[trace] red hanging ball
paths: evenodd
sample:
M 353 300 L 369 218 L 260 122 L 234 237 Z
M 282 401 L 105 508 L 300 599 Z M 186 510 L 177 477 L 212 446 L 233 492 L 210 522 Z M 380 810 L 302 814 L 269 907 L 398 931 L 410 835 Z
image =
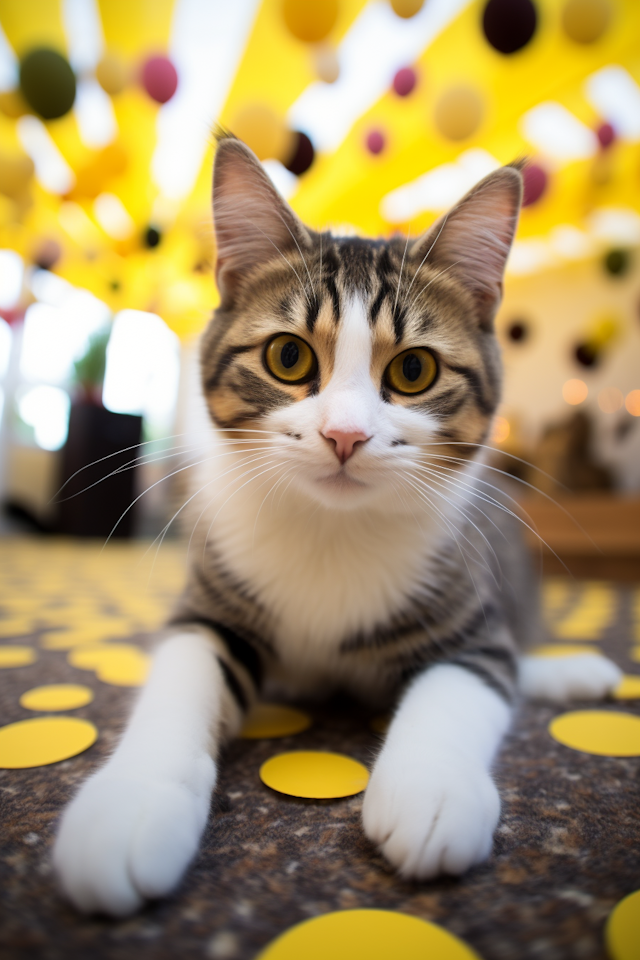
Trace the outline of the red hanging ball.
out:
M 612 145 L 615 141 L 616 135 L 614 127 L 609 122 L 604 122 L 597 128 L 596 132 L 601 148 L 606 149 Z
M 159 55 L 149 58 L 143 65 L 141 78 L 143 87 L 149 96 L 158 103 L 163 104 L 170 100 L 175 93 L 178 85 L 178 75 L 175 67 L 167 57 Z
M 385 146 L 385 138 L 382 132 L 378 130 L 373 130 L 367 135 L 366 142 L 366 146 L 370 153 L 377 155 L 381 153 Z
M 409 95 L 415 88 L 417 81 L 416 71 L 410 67 L 403 67 L 397 71 L 393 79 L 393 89 L 398 96 L 404 97 Z
M 524 186 L 522 206 L 525 207 L 538 201 L 542 196 L 546 190 L 548 182 L 548 174 L 541 166 L 532 163 L 526 166 L 523 171 Z

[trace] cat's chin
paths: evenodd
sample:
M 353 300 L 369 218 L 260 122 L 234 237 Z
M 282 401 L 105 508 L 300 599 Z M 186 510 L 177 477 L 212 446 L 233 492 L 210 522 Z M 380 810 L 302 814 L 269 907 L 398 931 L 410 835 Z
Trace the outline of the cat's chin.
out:
M 308 479 L 304 484 L 306 494 L 311 495 L 315 501 L 330 509 L 347 511 L 369 506 L 382 496 L 382 492 L 377 484 L 370 484 L 354 478 L 341 470 L 339 473 L 321 475 L 312 479 Z

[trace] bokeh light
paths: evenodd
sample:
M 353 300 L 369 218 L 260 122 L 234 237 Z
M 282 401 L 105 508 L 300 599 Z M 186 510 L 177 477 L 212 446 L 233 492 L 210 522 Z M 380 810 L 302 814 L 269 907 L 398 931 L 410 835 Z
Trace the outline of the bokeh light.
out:
M 579 379 L 569 379 L 563 384 L 562 391 L 562 396 L 566 403 L 573 405 L 578 405 L 582 403 L 586 400 L 589 391 L 586 383 Z
M 625 399 L 625 406 L 627 411 L 633 416 L 640 417 L 640 389 L 635 389 L 628 393 Z
M 605 413 L 614 413 L 622 408 L 624 400 L 622 392 L 617 387 L 606 387 L 599 391 L 597 400 L 599 408 Z

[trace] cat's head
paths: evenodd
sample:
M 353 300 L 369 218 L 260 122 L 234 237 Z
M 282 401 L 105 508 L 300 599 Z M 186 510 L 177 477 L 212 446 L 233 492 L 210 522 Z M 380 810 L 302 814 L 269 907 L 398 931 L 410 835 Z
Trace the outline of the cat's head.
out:
M 500 396 L 501 368 L 493 321 L 501 297 L 504 266 L 516 227 L 522 192 L 521 174 L 516 167 L 503 167 L 483 180 L 425 234 L 414 239 L 371 240 L 319 234 L 305 227 L 276 191 L 255 157 L 243 143 L 231 137 L 220 140 L 215 161 L 213 203 L 217 248 L 217 279 L 222 301 L 201 343 L 204 393 L 213 422 L 231 437 L 264 445 L 275 478 L 286 473 L 294 487 L 326 505 L 345 509 L 404 496 L 429 466 L 449 470 L 470 459 L 486 440 Z

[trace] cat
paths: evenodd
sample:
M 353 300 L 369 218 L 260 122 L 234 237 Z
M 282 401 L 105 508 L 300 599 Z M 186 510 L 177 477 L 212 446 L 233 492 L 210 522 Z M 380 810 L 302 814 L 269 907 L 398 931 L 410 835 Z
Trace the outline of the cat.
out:
M 206 464 L 192 568 L 126 732 L 109 761 L 85 783 L 62 816 L 53 861 L 64 893 L 79 910 L 123 916 L 174 890 L 196 852 L 208 815 L 220 746 L 236 734 L 259 692 L 285 691 L 298 698 L 343 691 L 394 713 L 364 795 L 363 831 L 404 878 L 419 880 L 464 872 L 489 856 L 501 805 L 490 769 L 520 693 L 556 699 L 605 696 L 620 682 L 619 668 L 598 654 L 547 661 L 522 654 L 542 637 L 535 582 L 511 512 L 482 470 L 500 391 L 500 356 L 493 321 L 501 296 L 504 267 L 517 224 L 523 186 L 519 163 L 489 174 L 421 237 L 376 240 L 320 234 L 306 228 L 275 190 L 257 159 L 241 141 L 223 134 L 215 152 L 213 198 L 220 304 L 201 342 L 202 387 L 216 439 Z

